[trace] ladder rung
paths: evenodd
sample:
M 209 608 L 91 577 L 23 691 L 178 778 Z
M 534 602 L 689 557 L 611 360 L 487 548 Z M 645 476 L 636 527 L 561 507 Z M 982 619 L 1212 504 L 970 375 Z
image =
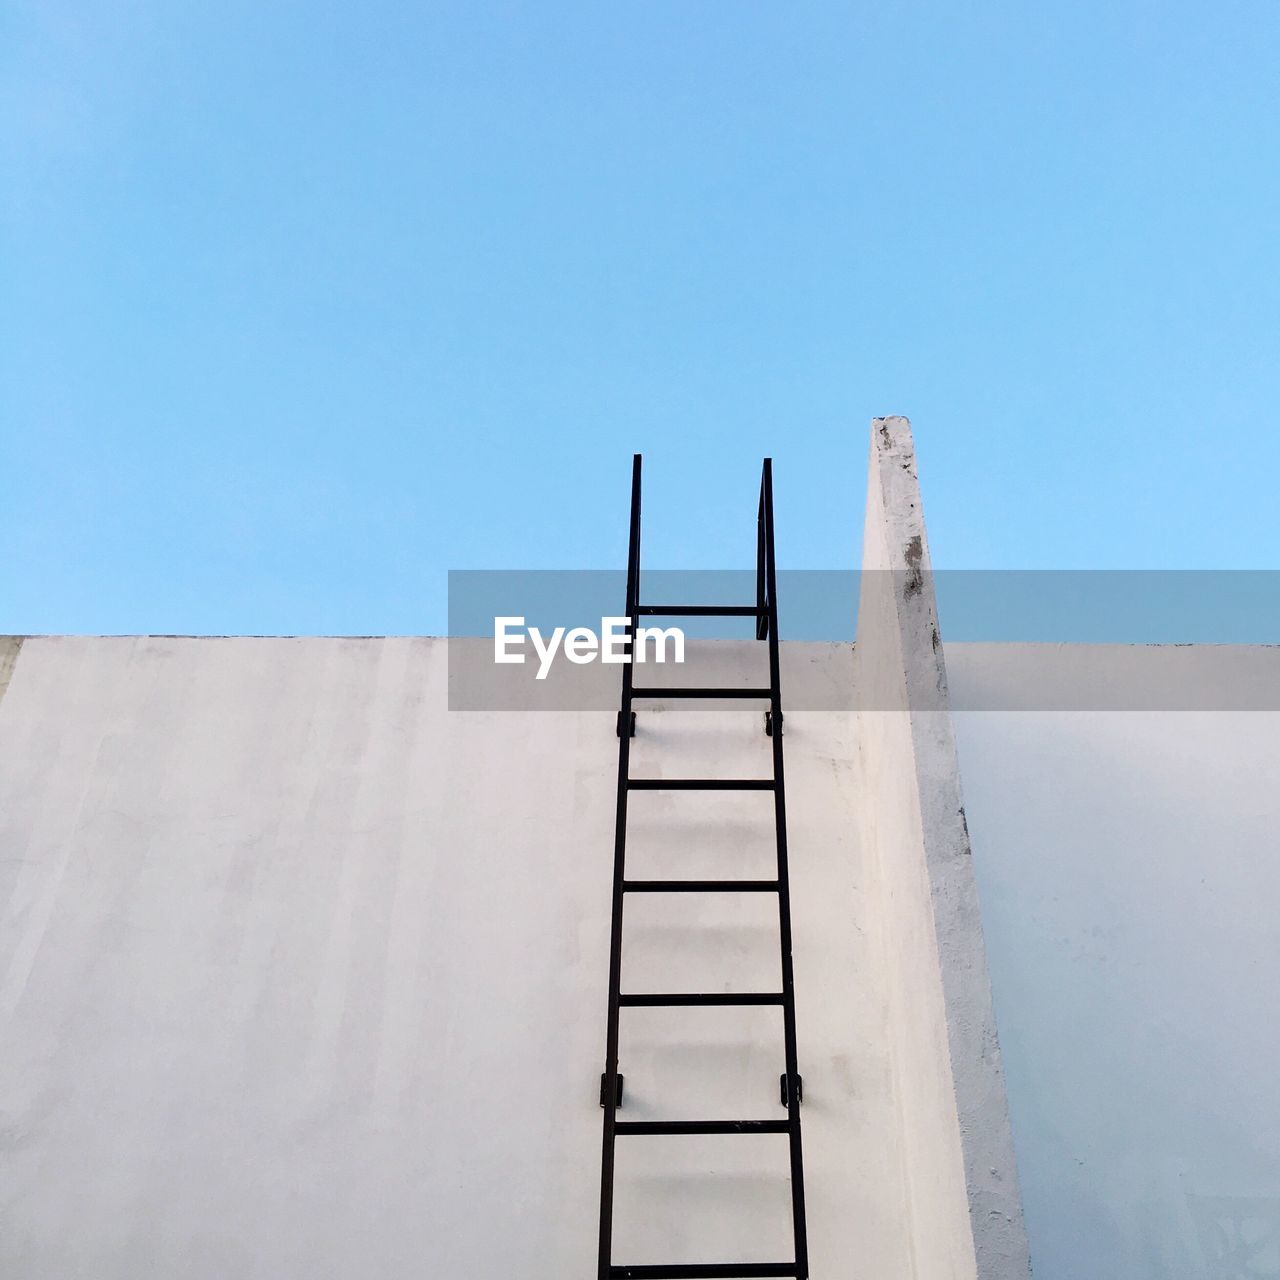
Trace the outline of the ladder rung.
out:
M 789 1131 L 789 1121 L 784 1120 L 723 1121 L 618 1121 L 615 1125 L 616 1134 L 649 1135 L 735 1134 L 742 1133 L 785 1133 Z
M 753 1280 L 757 1277 L 797 1277 L 799 1273 L 795 1263 L 731 1263 L 727 1264 L 666 1264 L 612 1265 L 609 1270 L 610 1280 L 699 1280 L 717 1278 L 725 1280 Z
M 676 893 L 689 892 L 777 892 L 780 883 L 776 880 L 631 880 L 623 882 L 623 891 L 628 892 Z
M 705 605 L 680 605 L 640 605 L 637 609 L 638 615 L 649 616 L 757 617 L 768 609 L 755 606 Z
M 785 1000 L 784 993 L 697 993 L 619 994 L 620 1007 L 670 1007 L 705 1006 L 782 1005 Z
M 627 786 L 633 790 L 773 790 L 775 785 L 773 779 L 673 779 L 648 778 L 644 779 L 627 779 Z
M 663 698 L 667 699 L 682 698 L 701 699 L 736 698 L 772 699 L 773 693 L 771 688 L 682 687 L 681 687 L 648 687 L 632 689 L 632 697 Z

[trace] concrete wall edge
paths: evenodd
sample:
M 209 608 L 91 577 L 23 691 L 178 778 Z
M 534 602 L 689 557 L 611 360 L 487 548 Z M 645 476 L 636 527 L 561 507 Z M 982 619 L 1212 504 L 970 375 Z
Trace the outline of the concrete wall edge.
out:
M 894 758 L 910 755 L 907 806 L 895 843 L 902 845 L 901 831 L 910 831 L 919 842 L 917 849 L 882 850 L 881 858 L 915 856 L 928 899 L 945 1031 L 945 1046 L 972 1241 L 972 1262 L 954 1257 L 932 1264 L 984 1280 L 1026 1280 L 1031 1270 L 983 932 L 948 697 L 946 669 L 930 572 L 929 553 L 910 424 L 904 417 L 873 419 L 864 568 L 873 572 L 879 608 L 860 610 L 858 648 L 869 675 L 864 687 L 884 693 L 883 681 L 893 681 L 896 711 L 873 713 L 894 722 L 908 744 Z M 902 805 L 904 797 L 882 784 L 896 761 L 868 759 L 869 802 Z M 861 735 L 867 754 L 891 738 L 874 730 Z M 930 1194 L 949 1195 L 936 1176 L 924 1185 Z M 881 817 L 879 832 L 894 832 L 893 816 Z M 927 1039 L 928 1031 L 916 1031 L 919 1044 Z

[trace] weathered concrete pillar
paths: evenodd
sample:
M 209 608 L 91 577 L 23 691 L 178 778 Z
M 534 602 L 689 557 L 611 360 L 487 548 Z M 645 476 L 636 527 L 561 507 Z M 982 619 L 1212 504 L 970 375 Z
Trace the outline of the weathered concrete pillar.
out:
M 909 421 L 892 416 L 873 420 L 857 645 L 863 838 L 874 851 L 880 870 L 883 943 L 894 1070 L 899 1097 L 906 1201 L 918 1280 L 1026 1280 L 1030 1268 L 968 831 L 964 814 L 926 535 Z

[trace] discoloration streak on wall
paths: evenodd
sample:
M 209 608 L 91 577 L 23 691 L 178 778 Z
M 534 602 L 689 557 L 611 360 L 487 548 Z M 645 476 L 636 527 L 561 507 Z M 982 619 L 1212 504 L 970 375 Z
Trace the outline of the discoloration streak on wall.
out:
M 19 636 L 1 636 L 0 641 L 0 699 L 2 699 L 10 681 L 22 643 L 23 637 Z

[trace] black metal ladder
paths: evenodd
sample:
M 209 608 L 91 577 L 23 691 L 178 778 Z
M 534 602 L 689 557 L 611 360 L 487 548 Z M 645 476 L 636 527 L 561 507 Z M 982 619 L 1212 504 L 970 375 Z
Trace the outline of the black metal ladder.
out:
M 756 603 L 742 606 L 643 605 L 639 602 L 641 498 L 641 455 L 633 459 L 626 610 L 632 640 L 643 616 L 736 616 L 756 619 L 756 639 L 768 643 L 770 686 L 753 689 L 634 687 L 634 664 L 624 664 L 618 728 L 619 743 L 606 1056 L 600 1096 L 603 1121 L 598 1280 L 691 1280 L 702 1277 L 790 1277 L 807 1280 L 808 1268 L 800 1118 L 801 1080 L 798 1068 L 788 868 L 779 665 L 771 459 L 764 459 L 758 514 Z M 794 1261 L 769 1263 L 614 1264 L 612 1254 L 615 1144 L 619 1136 L 663 1134 L 778 1134 L 788 1134 L 794 1246 Z M 786 1120 L 619 1121 L 623 1081 L 618 1062 L 620 1011 L 625 1008 L 708 1006 L 774 1005 L 783 1009 L 785 1070 L 780 1081 L 780 1097 L 787 1111 Z M 726 994 L 632 994 L 620 990 L 624 903 L 627 893 L 675 893 L 730 892 L 775 893 L 778 898 L 782 989 L 775 992 Z M 635 790 L 757 790 L 773 792 L 776 831 L 777 871 L 775 880 L 627 880 L 625 862 L 628 797 Z M 630 742 L 635 727 L 634 700 L 642 698 L 748 698 L 768 701 L 764 730 L 772 737 L 772 777 L 763 779 L 634 779 L 629 776 Z

